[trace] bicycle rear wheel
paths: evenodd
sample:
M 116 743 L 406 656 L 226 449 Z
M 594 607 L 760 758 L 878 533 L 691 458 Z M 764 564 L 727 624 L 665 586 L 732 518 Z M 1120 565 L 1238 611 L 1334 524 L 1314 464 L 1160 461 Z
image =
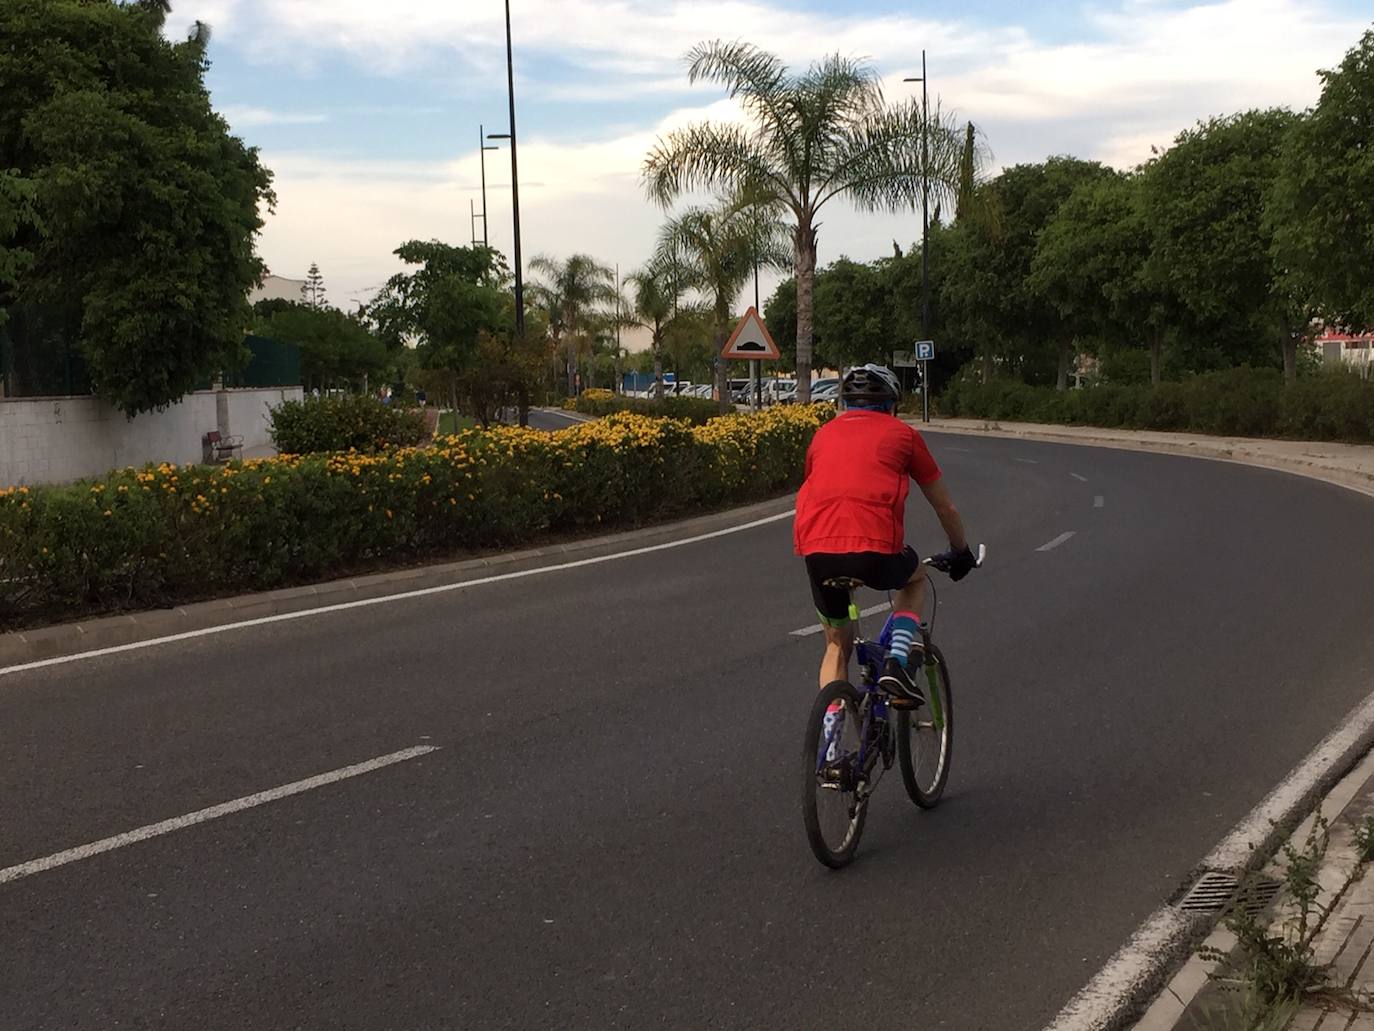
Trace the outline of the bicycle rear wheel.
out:
M 846 866 L 852 861 L 866 819 L 866 804 L 857 794 L 861 772 L 859 754 L 863 731 L 861 720 L 861 694 L 846 681 L 834 681 L 819 693 L 811 710 L 803 747 L 803 815 L 809 844 L 817 859 L 824 865 L 836 869 Z M 838 721 L 826 719 L 833 704 L 842 718 Z
M 896 709 L 896 741 L 898 758 L 904 784 L 912 801 L 921 808 L 932 808 L 940 801 L 948 778 L 953 740 L 952 702 L 948 669 L 940 651 L 932 646 L 931 654 L 936 666 L 936 682 L 938 686 L 934 699 L 927 699 L 925 704 L 914 710 Z M 930 694 L 929 678 L 921 683 L 923 693 Z

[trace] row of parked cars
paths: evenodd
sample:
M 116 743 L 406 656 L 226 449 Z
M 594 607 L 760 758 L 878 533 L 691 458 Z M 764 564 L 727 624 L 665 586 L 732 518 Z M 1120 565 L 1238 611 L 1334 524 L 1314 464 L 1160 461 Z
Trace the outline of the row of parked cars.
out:
M 764 379 L 760 391 L 764 405 L 795 403 L 797 385 L 795 380 L 785 379 Z M 687 396 L 710 399 L 713 395 L 713 384 L 680 383 L 676 384 L 665 384 L 665 395 Z M 838 400 L 839 378 L 823 378 L 812 382 L 811 397 L 813 401 Z M 744 379 L 733 379 L 729 381 L 732 402 L 738 404 L 750 403 L 751 383 Z M 654 394 L 651 389 L 643 392 L 632 392 L 628 396 L 650 397 Z

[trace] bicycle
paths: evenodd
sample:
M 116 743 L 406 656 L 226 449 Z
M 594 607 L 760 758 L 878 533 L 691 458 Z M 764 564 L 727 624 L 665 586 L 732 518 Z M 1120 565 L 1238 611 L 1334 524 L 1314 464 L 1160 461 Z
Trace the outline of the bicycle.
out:
M 850 592 L 849 616 L 856 626 L 854 657 L 862 671 L 858 689 L 847 681 L 835 681 L 820 691 L 812 707 L 803 748 L 804 767 L 803 814 L 809 844 L 818 861 L 835 870 L 853 861 L 866 818 L 868 803 L 884 773 L 897 761 L 908 796 L 920 809 L 931 809 L 939 803 L 948 779 L 953 737 L 953 716 L 948 665 L 932 638 L 939 597 L 931 582 L 931 618 L 920 626 L 927 687 L 924 705 L 880 689 L 877 682 L 891 644 L 892 616 L 888 617 L 876 641 L 862 638 L 860 614 L 853 593 L 865 584 L 849 577 L 826 581 Z M 923 560 L 930 568 L 949 572 L 943 555 Z M 979 545 L 976 567 L 982 566 L 987 548 Z M 839 844 L 833 845 L 826 823 L 833 824 Z M 834 810 L 842 819 L 826 821 L 826 816 Z M 836 715 L 829 708 L 838 702 Z

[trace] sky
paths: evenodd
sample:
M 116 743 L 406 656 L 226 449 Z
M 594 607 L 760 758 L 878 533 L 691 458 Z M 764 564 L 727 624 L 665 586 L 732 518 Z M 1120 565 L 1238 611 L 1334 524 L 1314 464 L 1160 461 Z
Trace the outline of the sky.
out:
M 717 86 L 689 86 L 682 55 L 702 39 L 744 39 L 771 51 L 799 70 L 834 51 L 870 61 L 891 100 L 909 96 L 925 48 L 932 104 L 980 127 L 991 154 L 990 170 L 1065 153 L 1129 169 L 1201 119 L 1260 106 L 1309 107 L 1319 97 L 1318 69 L 1334 67 L 1371 23 L 1371 0 L 1109 0 L 1089 3 L 986 0 L 898 3 L 886 0 L 511 0 L 523 252 L 558 257 L 584 251 L 627 274 L 648 258 L 665 211 L 646 199 L 638 176 L 644 157 L 660 133 L 697 121 L 738 118 L 740 113 Z M 471 241 L 470 203 L 482 210 L 479 133 L 508 131 L 502 0 L 175 0 L 166 32 L 179 37 L 196 18 L 211 25 L 209 84 L 215 106 L 274 173 L 277 199 L 258 246 L 272 273 L 298 279 L 317 261 L 334 304 L 362 302 L 400 266 L 392 251 L 409 238 Z M 819 260 L 876 258 L 919 237 L 919 213 L 863 214 L 835 204 L 822 213 Z M 512 240 L 509 150 L 486 153 L 490 244 L 510 256 Z M 765 300 L 777 277 L 763 282 Z

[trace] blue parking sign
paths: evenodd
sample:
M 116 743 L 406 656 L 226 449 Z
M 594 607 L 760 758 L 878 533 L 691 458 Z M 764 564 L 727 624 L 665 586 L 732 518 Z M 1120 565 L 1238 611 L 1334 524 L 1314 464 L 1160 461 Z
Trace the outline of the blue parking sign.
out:
M 934 341 L 917 341 L 915 346 L 916 360 L 923 361 L 933 360 L 935 353 Z

